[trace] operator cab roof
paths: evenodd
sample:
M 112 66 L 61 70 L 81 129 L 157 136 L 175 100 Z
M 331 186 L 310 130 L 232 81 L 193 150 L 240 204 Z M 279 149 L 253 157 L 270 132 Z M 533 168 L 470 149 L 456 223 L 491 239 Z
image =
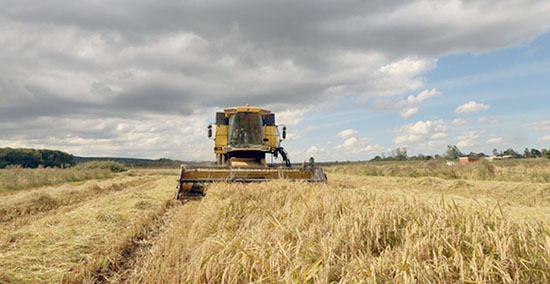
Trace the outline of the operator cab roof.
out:
M 224 109 L 224 113 L 229 114 L 231 114 L 245 112 L 259 113 L 262 115 L 266 115 L 271 113 L 271 111 L 270 110 L 262 109 L 263 108 L 244 106 L 245 107 L 240 106 L 242 107 L 233 107 Z

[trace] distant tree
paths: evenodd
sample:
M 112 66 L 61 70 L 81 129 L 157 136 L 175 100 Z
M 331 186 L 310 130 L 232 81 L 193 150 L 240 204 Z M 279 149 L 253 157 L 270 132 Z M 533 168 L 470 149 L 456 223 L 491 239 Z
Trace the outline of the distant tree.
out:
M 51 167 L 61 167 L 73 164 L 74 156 L 60 151 L 50 150 L 40 150 L 25 148 L 0 148 L 0 168 L 4 168 L 11 165 L 16 165 L 27 168 L 36 168 L 40 166 Z
M 381 157 L 377 155 L 378 156 L 376 156 L 372 159 L 370 160 L 373 161 L 382 161 L 382 157 Z
M 503 153 L 503 155 L 507 155 L 512 156 L 516 158 L 518 158 L 522 156 L 519 154 L 514 150 L 510 148 L 506 150 Z
M 493 149 L 492 154 L 493 152 L 493 156 L 498 156 L 499 154 L 497 149 L 495 149 L 497 148 Z
M 542 157 L 542 155 L 541 151 L 540 151 L 536 149 L 531 149 L 531 156 L 534 158 L 538 158 Z
M 64 167 L 62 166 L 67 165 L 71 164 L 74 157 L 71 155 L 60 151 L 52 150 L 38 150 L 40 153 L 43 161 L 43 165 L 46 167 Z
M 404 161 L 408 159 L 407 153 L 407 149 L 406 147 L 402 147 L 400 148 L 396 148 L 394 152 L 393 153 L 393 159 L 399 161 Z
M 546 159 L 550 159 L 550 150 L 546 149 L 541 149 L 541 157 Z
M 446 149 L 446 154 L 449 159 L 457 159 L 463 155 L 456 145 L 448 145 Z
M 531 151 L 527 148 L 525 148 L 524 151 L 523 158 L 532 158 L 531 153 Z
M 467 156 L 471 158 L 478 158 L 485 157 L 488 155 L 486 155 L 482 152 L 478 153 L 472 152 L 470 152 Z

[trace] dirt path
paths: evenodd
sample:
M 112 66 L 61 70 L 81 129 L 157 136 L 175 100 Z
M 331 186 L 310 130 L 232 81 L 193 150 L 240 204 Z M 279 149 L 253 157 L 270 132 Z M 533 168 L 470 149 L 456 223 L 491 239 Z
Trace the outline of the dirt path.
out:
M 121 252 L 121 258 L 119 262 L 108 270 L 103 272 L 95 277 L 95 283 L 121 283 L 126 282 L 136 274 L 142 260 L 147 258 L 153 248 L 157 246 L 161 237 L 174 223 L 174 219 L 180 216 L 181 212 L 187 204 L 180 201 L 168 201 L 165 212 L 153 218 L 154 220 L 138 234 L 134 238 Z
M 186 232 L 189 231 L 195 220 L 197 211 L 200 205 L 200 201 L 191 201 L 182 206 L 179 206 L 172 211 L 170 217 L 170 222 L 166 222 L 162 228 L 158 232 L 147 246 L 140 250 L 139 256 L 132 262 L 132 266 L 126 269 L 124 277 L 119 279 L 126 283 L 148 283 L 149 274 L 155 269 L 159 267 L 166 267 L 167 270 L 157 272 L 162 273 L 168 273 L 177 277 L 178 266 L 170 267 L 163 266 L 163 262 L 166 262 L 166 257 L 177 256 L 173 252 L 183 249 L 182 242 L 186 236 Z M 174 263 L 174 259 L 169 263 Z

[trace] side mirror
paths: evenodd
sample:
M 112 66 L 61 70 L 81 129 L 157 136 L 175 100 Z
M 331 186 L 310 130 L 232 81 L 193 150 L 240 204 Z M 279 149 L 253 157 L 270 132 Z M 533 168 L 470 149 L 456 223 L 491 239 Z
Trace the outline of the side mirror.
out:
M 212 125 L 208 125 L 207 130 L 208 128 L 208 138 L 211 138 L 212 136 Z
M 286 126 L 283 126 L 282 134 L 282 138 L 285 139 L 286 139 Z

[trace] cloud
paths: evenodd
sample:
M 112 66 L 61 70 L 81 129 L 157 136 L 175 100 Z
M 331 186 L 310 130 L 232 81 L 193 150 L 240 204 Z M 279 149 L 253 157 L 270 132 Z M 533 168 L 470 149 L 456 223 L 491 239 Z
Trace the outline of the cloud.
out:
M 489 121 L 490 120 L 486 117 L 482 117 L 478 118 L 477 122 L 480 123 L 485 123 Z
M 462 140 L 458 142 L 457 145 L 460 148 L 470 147 L 475 145 L 478 143 L 472 140 Z
M 498 144 L 502 143 L 503 139 L 504 138 L 498 137 L 492 137 L 494 138 L 490 138 L 487 140 L 487 144 Z
M 545 135 L 547 136 L 540 137 L 538 140 L 541 142 L 550 142 L 550 135 Z
M 409 117 L 417 113 L 418 112 L 418 108 L 417 107 L 413 107 L 413 108 L 406 109 L 402 111 L 400 115 L 405 118 Z
M 277 124 L 280 124 L 288 126 L 294 126 L 301 122 L 303 119 L 304 113 L 307 112 L 307 109 L 304 109 L 300 110 L 287 110 L 279 112 L 276 113 L 276 120 Z
M 424 60 L 416 58 L 407 57 L 398 61 L 385 65 L 380 68 L 380 71 L 384 73 L 406 77 L 412 77 L 432 69 L 435 67 L 437 61 L 433 60 L 432 61 Z
M 460 136 L 456 138 L 458 139 L 457 147 L 462 147 L 462 148 L 475 146 L 479 144 L 478 140 L 481 136 L 482 135 L 486 133 L 486 131 L 484 130 L 476 130 L 474 131 L 470 131 L 462 132 Z
M 527 127 L 529 127 L 539 131 L 541 130 L 546 131 L 550 131 L 550 120 L 541 120 L 533 122 L 532 122 L 525 125 Z
M 288 141 L 292 141 L 297 140 L 303 137 L 297 132 L 299 131 L 294 131 L 292 132 L 288 132 L 287 135 L 286 140 Z
M 337 137 L 343 138 L 347 138 L 351 136 L 355 135 L 359 132 L 353 129 L 346 129 L 341 131 L 337 134 Z
M 305 130 L 308 131 L 316 130 L 321 128 L 321 126 L 316 126 L 310 125 L 306 127 Z
M 405 99 L 400 100 L 396 102 L 392 102 L 391 100 L 383 99 L 376 101 L 372 106 L 371 104 L 370 109 L 377 110 L 381 110 L 402 109 L 400 116 L 406 118 L 412 116 L 418 112 L 418 106 L 420 106 L 422 102 L 428 99 L 435 97 L 442 96 L 442 93 L 437 90 L 434 88 L 430 90 L 424 90 L 417 95 L 416 96 L 412 95 L 409 96 Z
M 445 138 L 449 135 L 447 133 L 443 132 L 438 132 L 440 133 L 436 133 L 431 136 L 431 139 L 440 139 Z
M 392 151 L 388 148 L 380 145 L 378 144 L 374 144 L 376 145 L 369 145 L 363 148 L 362 151 L 364 151 L 370 154 L 379 154 Z
M 326 152 L 325 149 L 315 146 L 311 146 L 311 147 L 307 149 L 306 154 L 309 155 L 314 155 L 324 153 Z
M 442 95 L 441 92 L 437 91 L 438 90 L 434 88 L 430 90 L 425 90 L 423 91 L 415 97 L 416 96 L 409 96 L 406 101 L 409 105 L 419 104 L 420 103 L 425 100 Z
M 0 122 L 0 127 L 6 135 L 0 138 L 0 146 L 60 149 L 82 156 L 108 156 L 150 158 L 156 159 L 166 157 L 190 160 L 209 160 L 213 159 L 210 142 L 207 137 L 206 132 L 207 117 L 194 115 L 183 118 L 176 118 L 169 116 L 148 117 L 140 119 L 100 118 L 58 118 L 44 117 L 34 121 L 14 122 Z M 6 140 L 4 137 L 18 137 L 18 140 Z
M 353 137 L 352 137 L 348 139 L 341 145 L 345 147 L 350 147 L 355 145 L 357 144 L 359 140 L 357 138 Z
M 466 121 L 468 120 L 458 118 L 456 119 L 455 119 L 450 123 L 453 125 L 457 126 L 462 125 L 468 122 Z
M 466 2 L 455 0 L 438 3 L 422 0 L 409 2 L 397 0 L 358 3 L 352 0 L 322 2 L 306 0 L 301 2 L 240 0 L 235 2 L 168 1 L 156 2 L 137 0 L 132 3 L 82 0 L 77 2 L 32 0 L 26 1 L 6 0 L 0 11 L 0 42 L 10 42 L 0 46 L 0 120 L 3 144 L 52 147 L 84 154 L 134 155 L 150 157 L 163 156 L 199 159 L 212 156 L 211 149 L 200 155 L 195 154 L 202 149 L 186 144 L 187 139 L 173 139 L 185 129 L 196 131 L 185 135 L 204 135 L 204 125 L 212 121 L 214 112 L 224 107 L 248 104 L 272 109 L 277 115 L 277 122 L 298 127 L 307 113 L 322 108 L 336 108 L 335 103 L 351 97 L 360 103 L 381 98 L 393 98 L 392 102 L 407 101 L 402 94 L 420 91 L 398 110 L 419 108 L 419 104 L 432 96 L 432 90 L 423 90 L 426 72 L 434 69 L 440 56 L 461 53 L 479 53 L 516 45 L 548 31 L 549 1 L 500 1 L 497 6 L 485 1 Z M 149 135 L 132 133 L 125 139 L 117 129 L 119 124 L 123 130 L 143 125 L 153 127 Z M 73 127 L 74 121 L 93 126 L 108 121 L 105 127 L 93 131 Z M 192 138 L 192 142 L 207 144 L 202 140 Z
M 479 117 L 477 121 L 482 124 L 484 123 L 495 124 L 499 122 L 500 121 L 496 119 L 492 119 L 485 117 Z
M 438 120 L 434 121 L 426 120 L 428 121 L 419 121 L 413 124 L 408 124 L 403 126 L 396 132 L 400 134 L 393 139 L 394 143 L 398 145 L 404 145 L 426 141 L 430 138 L 434 139 L 443 138 L 447 131 L 447 127 L 446 123 L 442 120 Z
M 456 108 L 455 113 L 459 114 L 462 113 L 469 113 L 482 111 L 490 109 L 489 108 L 489 106 L 484 104 L 477 103 L 474 101 L 470 101 L 470 102 L 459 106 L 459 107 Z
M 367 151 L 363 147 L 367 145 L 371 140 L 371 139 L 367 137 L 363 137 L 359 139 L 355 137 L 351 137 L 347 139 L 342 143 L 342 144 L 334 146 L 333 149 L 336 150 L 343 150 L 347 152 L 351 152 L 355 153 L 363 151 Z
M 426 142 L 418 144 L 418 149 L 431 151 L 435 153 L 441 153 L 445 151 L 445 146 L 449 144 L 447 140 L 431 140 Z

